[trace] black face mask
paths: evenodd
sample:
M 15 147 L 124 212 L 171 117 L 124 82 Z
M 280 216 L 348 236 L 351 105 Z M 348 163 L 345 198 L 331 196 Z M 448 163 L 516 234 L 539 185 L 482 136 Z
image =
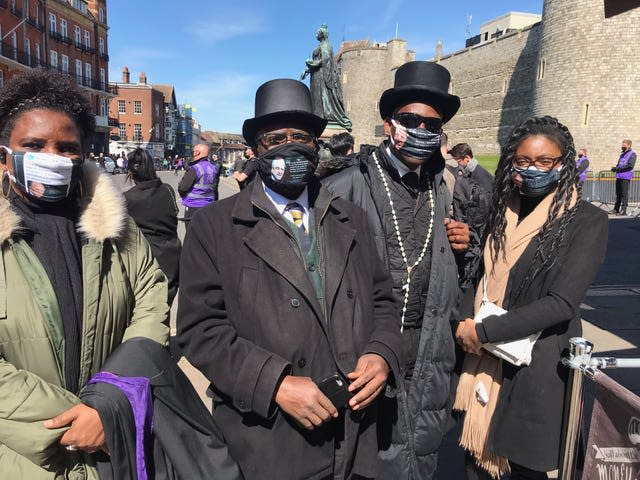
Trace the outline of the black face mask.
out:
M 298 198 L 314 177 L 314 173 L 318 164 L 318 158 L 317 149 L 297 143 L 288 143 L 271 149 L 258 157 L 258 170 L 260 177 L 265 185 L 274 191 L 291 200 Z

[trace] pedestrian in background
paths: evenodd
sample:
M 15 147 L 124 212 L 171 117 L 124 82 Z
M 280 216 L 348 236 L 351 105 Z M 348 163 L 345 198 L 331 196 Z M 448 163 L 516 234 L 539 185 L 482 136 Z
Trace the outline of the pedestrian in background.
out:
M 199 209 L 217 200 L 217 188 L 220 173 L 219 166 L 209 161 L 209 147 L 204 144 L 197 144 L 193 150 L 194 158 L 178 185 L 178 191 L 185 209 L 185 220 L 187 220 L 186 228 L 189 228 L 191 219 Z
M 181 250 L 181 244 L 177 232 L 177 216 L 179 211 L 175 192 L 172 187 L 159 179 L 154 169 L 151 157 L 145 150 L 138 148 L 129 154 L 127 176 L 135 185 L 124 193 L 128 212 L 140 229 L 149 243 L 153 254 L 168 280 L 168 304 L 171 305 L 179 287 L 179 265 Z
M 252 182 L 258 171 L 258 163 L 253 148 L 247 147 L 243 154 L 245 161 L 240 171 L 234 171 L 233 176 L 238 183 L 240 190 L 242 190 Z
M 578 150 L 578 153 L 576 162 L 578 177 L 579 175 L 579 183 L 584 184 L 589 170 L 590 162 L 588 158 L 586 149 L 582 148 Z
M 622 215 L 626 215 L 626 211 L 628 203 L 629 188 L 631 180 L 633 177 L 633 168 L 634 170 L 637 155 L 631 148 L 632 144 L 631 140 L 625 138 L 622 143 L 620 156 L 616 166 L 611 168 L 611 171 L 616 173 L 616 199 L 614 208 L 611 213 Z
M 608 229 L 606 213 L 580 198 L 573 140 L 569 130 L 553 117 L 530 117 L 513 130 L 502 150 L 495 177 L 493 209 L 488 224 L 489 235 L 484 248 L 483 266 L 474 288 L 468 289 L 460 308 L 461 318 L 456 331 L 457 342 L 466 353 L 454 408 L 465 412 L 460 443 L 468 453 L 468 479 L 497 478 L 510 469 L 512 480 L 535 480 L 548 478 L 546 472 L 558 468 L 567 371 L 560 366 L 561 353 L 571 337 L 581 336 L 580 306 L 604 259 Z M 533 335 L 535 340 L 529 364 L 513 365 L 481 350 L 483 344 L 523 339 Z M 477 324 L 473 318 L 482 306 L 491 303 L 507 311 L 502 314 L 490 315 Z
M 328 143 L 328 149 L 331 155 L 326 158 L 321 158 L 315 174 L 320 178 L 325 178 L 344 169 L 357 164 L 358 160 L 357 155 L 354 151 L 354 137 L 346 131 L 338 134 L 334 134 L 330 139 Z

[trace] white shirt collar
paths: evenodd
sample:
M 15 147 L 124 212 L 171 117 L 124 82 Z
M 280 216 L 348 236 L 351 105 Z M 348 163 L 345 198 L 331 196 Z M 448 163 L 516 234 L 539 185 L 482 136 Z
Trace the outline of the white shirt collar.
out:
M 387 144 L 386 148 L 386 152 L 390 159 L 392 164 L 396 169 L 401 177 L 410 172 L 415 172 L 420 178 L 421 164 L 415 170 L 411 170 L 400 160 L 393 154 L 389 146 Z
M 300 196 L 294 200 L 289 199 L 271 189 L 263 183 L 263 188 L 266 195 L 269 198 L 280 214 L 284 216 L 287 220 L 293 221 L 293 218 L 285 210 L 287 205 L 294 202 L 299 204 L 304 209 L 303 218 L 303 224 L 306 230 L 309 231 L 308 224 L 309 208 L 308 191 L 308 187 L 306 187 Z

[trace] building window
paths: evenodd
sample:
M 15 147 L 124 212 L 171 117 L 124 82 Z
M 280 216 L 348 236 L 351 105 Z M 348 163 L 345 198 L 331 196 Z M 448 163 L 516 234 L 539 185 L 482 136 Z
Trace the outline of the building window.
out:
M 159 141 L 160 139 L 160 131 L 159 124 L 156 123 L 154 126 L 154 134 L 156 141 Z
M 155 104 L 155 115 L 157 118 L 160 114 L 160 106 L 159 104 Z
M 133 140 L 137 142 L 141 142 L 142 140 L 142 125 L 140 124 L 134 124 L 134 136 Z
M 100 55 L 104 55 L 105 51 L 105 44 L 104 39 L 105 38 L 101 37 L 99 39 L 99 51 Z
M 118 100 L 118 112 L 119 114 L 123 114 L 126 113 L 126 104 L 125 100 Z
M 34 6 L 34 19 L 36 23 L 36 25 L 40 25 L 39 5 L 37 2 L 36 2 Z
M 81 45 L 81 29 L 78 25 L 74 26 L 74 35 L 76 47 Z
M 51 50 L 50 53 L 50 66 L 53 68 L 57 68 L 58 66 L 58 53 L 55 51 Z
M 344 73 L 342 78 L 342 82 L 343 84 L 347 84 L 348 82 L 348 77 L 347 73 Z
M 26 57 L 27 65 L 31 66 L 31 46 L 30 39 L 25 37 L 24 42 L 25 53 Z
M 502 90 L 502 94 L 506 94 L 508 87 L 508 82 L 507 78 L 504 78 L 503 81 Z
M 545 59 L 540 59 L 538 64 L 537 79 L 541 81 L 544 77 L 546 64 Z
M 82 61 L 77 59 L 75 62 L 76 66 L 76 80 L 79 86 L 83 84 L 83 74 Z
M 106 73 L 104 68 L 100 68 L 100 87 L 103 91 L 104 90 L 106 89 Z
M 134 100 L 134 113 L 137 114 L 142 114 L 142 102 L 139 100 Z
M 38 43 L 36 43 L 35 48 L 35 56 L 36 66 L 40 66 L 41 62 L 41 55 L 40 44 Z
M 66 74 L 70 73 L 69 72 L 69 57 L 66 55 L 62 54 L 61 57 L 61 64 L 62 72 L 64 72 Z
M 84 44 L 86 48 L 91 48 L 91 41 L 90 32 L 86 30 L 84 32 Z
M 57 19 L 55 14 L 51 13 L 49 15 L 49 21 L 50 25 L 49 29 L 51 33 L 56 33 L 57 31 Z
M 0 70 L 0 86 L 1 88 L 4 84 L 4 71 Z
M 108 114 L 108 110 L 107 99 L 103 97 L 101 97 L 99 101 L 100 113 L 101 116 L 107 116 Z
M 85 63 L 85 85 L 89 87 L 92 87 L 92 65 L 89 63 Z
M 60 22 L 61 29 L 61 33 L 62 37 L 66 38 L 68 37 L 68 33 L 67 22 L 65 19 L 61 19 Z
M 590 117 L 590 105 L 589 103 L 585 103 L 584 107 L 583 118 L 583 124 L 584 126 L 588 126 Z
M 105 12 L 104 8 L 103 7 L 99 7 L 98 12 L 98 18 L 101 23 L 106 23 Z
M 119 123 L 119 135 L 121 138 L 122 139 L 126 139 L 126 124 L 124 123 Z

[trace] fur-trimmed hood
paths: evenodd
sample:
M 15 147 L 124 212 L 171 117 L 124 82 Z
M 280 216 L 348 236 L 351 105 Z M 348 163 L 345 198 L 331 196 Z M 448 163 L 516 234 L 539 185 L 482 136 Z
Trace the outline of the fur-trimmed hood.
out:
M 81 215 L 77 224 L 77 230 L 86 238 L 101 241 L 119 239 L 126 225 L 127 214 L 124 198 L 107 175 L 101 173 L 89 162 L 85 162 L 83 167 L 82 190 L 82 198 L 80 202 Z M 20 218 L 11 207 L 9 201 L 3 197 L 0 197 L 0 244 L 5 241 L 20 228 Z

